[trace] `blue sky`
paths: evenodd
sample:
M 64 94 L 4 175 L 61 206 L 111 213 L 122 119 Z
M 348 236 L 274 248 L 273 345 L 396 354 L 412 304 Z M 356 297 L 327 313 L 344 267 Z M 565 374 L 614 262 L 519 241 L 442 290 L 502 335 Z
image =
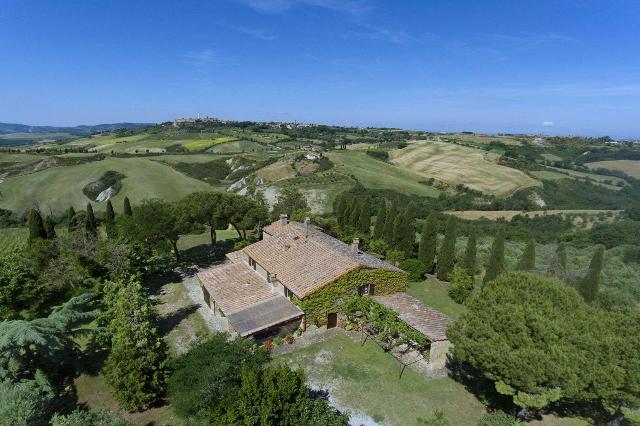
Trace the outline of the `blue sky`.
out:
M 245 0 L 176 1 L 67 0 L 54 1 L 2 0 L 0 7 L 0 121 L 39 124 L 69 125 L 124 121 L 156 122 L 199 114 L 235 119 L 315 122 L 367 126 L 393 126 L 418 129 L 604 135 L 640 138 L 640 1 L 517 1 Z

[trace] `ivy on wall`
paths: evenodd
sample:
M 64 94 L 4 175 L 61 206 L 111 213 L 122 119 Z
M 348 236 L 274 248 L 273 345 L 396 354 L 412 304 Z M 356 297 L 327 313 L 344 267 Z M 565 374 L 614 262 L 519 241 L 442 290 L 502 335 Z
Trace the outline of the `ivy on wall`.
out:
M 304 311 L 307 323 L 313 323 L 319 326 L 327 324 L 327 314 L 331 312 L 337 312 L 336 306 L 341 299 L 357 293 L 359 287 L 368 284 L 374 284 L 374 295 L 385 295 L 405 291 L 408 278 L 408 274 L 404 272 L 399 272 L 380 269 L 357 269 L 346 274 L 302 299 L 293 298 L 293 302 Z

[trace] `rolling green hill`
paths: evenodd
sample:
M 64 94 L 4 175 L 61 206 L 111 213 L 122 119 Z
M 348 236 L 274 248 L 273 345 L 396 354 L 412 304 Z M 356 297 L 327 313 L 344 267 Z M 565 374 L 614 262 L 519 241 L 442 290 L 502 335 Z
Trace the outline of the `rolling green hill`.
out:
M 5 208 L 20 213 L 31 207 L 38 206 L 42 211 L 60 214 L 71 205 L 77 208 L 84 208 L 89 200 L 83 193 L 82 189 L 85 185 L 98 179 L 107 171 L 116 171 L 126 176 L 122 181 L 122 188 L 113 200 L 116 211 L 120 209 L 121 200 L 127 195 L 133 203 L 150 198 L 161 198 L 169 200 L 175 200 L 191 192 L 216 189 L 202 181 L 187 177 L 170 167 L 150 158 L 109 158 L 75 166 L 53 167 L 30 174 L 9 177 L 0 186 L 0 208 Z M 104 203 L 94 203 L 94 208 L 101 211 L 104 207 Z

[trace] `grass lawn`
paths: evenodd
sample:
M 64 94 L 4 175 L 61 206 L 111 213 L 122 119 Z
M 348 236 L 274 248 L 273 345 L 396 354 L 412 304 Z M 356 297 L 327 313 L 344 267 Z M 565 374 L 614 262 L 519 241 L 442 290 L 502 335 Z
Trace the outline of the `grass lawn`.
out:
M 164 425 L 179 425 L 183 424 L 179 417 L 175 415 L 169 405 L 151 409 L 138 413 L 128 413 L 119 409 L 117 401 L 112 397 L 109 388 L 105 383 L 102 375 L 82 375 L 75 380 L 79 404 L 85 404 L 94 407 L 103 407 L 122 414 L 131 424 L 138 426 L 153 425 L 157 426 Z
M 325 341 L 276 358 L 274 362 L 286 362 L 291 368 L 304 368 L 309 384 L 320 389 L 328 389 L 332 399 L 341 410 L 368 417 L 381 424 L 400 425 L 415 425 L 419 418 L 429 418 L 437 408 L 443 410 L 454 425 L 475 425 L 484 412 L 484 406 L 460 384 L 450 378 L 428 379 L 407 367 L 399 380 L 399 364 L 395 358 L 381 349 L 378 345 L 370 341 L 363 346 L 346 335 L 339 334 Z
M 424 178 L 435 178 L 454 184 L 463 184 L 473 189 L 495 195 L 506 195 L 519 189 L 542 184 L 519 170 L 499 165 L 495 162 L 495 158 L 481 150 L 453 144 L 423 141 L 414 143 L 405 148 L 390 152 L 391 162 Z
M 26 175 L 10 177 L 2 185 L 3 197 L 0 201 L 0 207 L 9 209 L 19 213 L 37 203 L 42 211 L 63 214 L 72 205 L 76 210 L 85 208 L 89 200 L 82 192 L 82 188 L 87 184 L 98 179 L 108 170 L 118 171 L 126 176 L 122 181 L 122 190 L 112 199 L 116 212 L 120 211 L 124 197 L 128 196 L 133 204 L 140 203 L 143 199 L 158 198 L 170 201 L 178 199 L 191 192 L 213 190 L 213 187 L 201 181 L 188 177 L 168 166 L 148 158 L 115 158 L 109 157 L 103 160 L 68 167 L 54 167 Z M 105 203 L 94 203 L 94 209 L 103 211 Z
M 189 234 L 180 236 L 178 242 L 178 246 L 179 250 L 186 250 L 197 246 L 204 245 L 210 245 L 211 241 L 209 230 L 208 227 L 203 233 L 199 234 Z M 217 230 L 216 234 L 217 236 L 217 241 L 221 241 L 224 240 L 238 237 L 237 232 L 233 229 L 229 229 L 225 230 Z
M 427 280 L 420 282 L 409 282 L 407 289 L 407 293 L 431 307 L 442 312 L 453 319 L 457 319 L 462 314 L 466 311 L 466 307 L 455 302 L 450 298 L 447 292 L 447 284 L 440 281 L 430 276 Z
M 333 151 L 326 154 L 334 164 L 336 172 L 344 174 L 348 176 L 353 175 L 367 188 L 378 189 L 389 189 L 403 193 L 412 194 L 429 197 L 436 197 L 440 194 L 436 189 L 420 182 L 425 178 L 413 172 L 406 167 L 394 165 L 374 158 L 361 151 L 355 151 L 345 150 L 343 151 Z

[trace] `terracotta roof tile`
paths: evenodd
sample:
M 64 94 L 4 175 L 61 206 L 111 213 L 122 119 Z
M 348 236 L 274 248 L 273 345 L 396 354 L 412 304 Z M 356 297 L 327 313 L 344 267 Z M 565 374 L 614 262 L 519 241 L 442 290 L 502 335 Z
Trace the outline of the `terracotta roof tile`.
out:
M 302 297 L 333 281 L 348 272 L 360 268 L 385 269 L 402 272 L 400 269 L 368 254 L 354 249 L 349 245 L 324 233 L 318 228 L 309 223 L 308 228 L 304 223 L 290 221 L 284 226 L 281 221 L 277 221 L 265 227 L 264 231 L 268 236 L 262 240 L 243 249 L 243 251 L 279 280 L 297 296 Z
M 411 327 L 428 337 L 432 341 L 441 341 L 448 340 L 445 332 L 447 326 L 453 322 L 449 317 L 419 301 L 419 300 L 405 293 L 396 293 L 391 295 L 381 296 L 374 296 L 375 300 L 398 313 L 400 319 L 405 322 Z
M 223 265 L 210 268 L 198 273 L 198 277 L 211 296 L 219 305 L 226 316 L 269 299 L 282 296 L 276 293 L 272 292 L 272 286 L 261 277 L 246 264 L 242 262 L 236 263 L 227 263 Z

